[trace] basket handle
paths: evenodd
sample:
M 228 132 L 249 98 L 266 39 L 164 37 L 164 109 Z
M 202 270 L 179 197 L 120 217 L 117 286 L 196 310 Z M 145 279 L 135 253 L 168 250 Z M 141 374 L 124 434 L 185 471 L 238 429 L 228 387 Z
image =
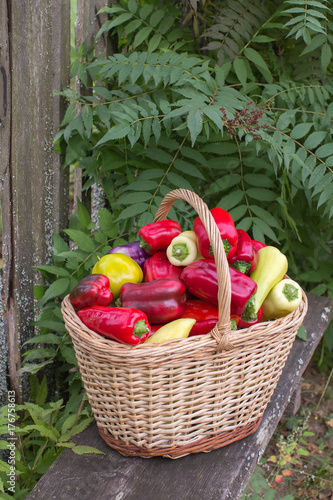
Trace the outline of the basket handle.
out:
M 195 209 L 205 228 L 211 244 L 215 261 L 217 271 L 218 291 L 218 304 L 219 314 L 218 321 L 215 327 L 211 330 L 210 335 L 217 341 L 217 351 L 230 350 L 234 347 L 228 339 L 231 329 L 230 314 L 231 292 L 231 286 L 229 268 L 228 263 L 220 233 L 213 217 L 205 202 L 200 197 L 190 190 L 184 189 L 177 189 L 168 193 L 163 199 L 154 217 L 154 221 L 164 220 L 174 202 L 178 200 L 182 200 L 187 202 Z

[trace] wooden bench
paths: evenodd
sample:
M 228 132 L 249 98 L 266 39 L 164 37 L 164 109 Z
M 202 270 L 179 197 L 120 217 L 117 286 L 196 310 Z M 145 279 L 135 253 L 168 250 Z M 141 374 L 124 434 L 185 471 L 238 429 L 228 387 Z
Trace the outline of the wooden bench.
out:
M 194 454 L 175 460 L 159 457 L 147 459 L 122 456 L 116 451 L 108 447 L 100 437 L 95 424 L 73 439 L 77 444 L 93 446 L 104 452 L 104 455 L 94 454 L 76 455 L 68 449 L 62 453 L 28 496 L 28 500 L 49 500 L 53 499 L 70 500 L 76 499 L 85 500 L 207 500 L 236 500 L 240 497 L 287 407 L 291 405 L 291 413 L 295 413 L 298 409 L 300 397 L 301 378 L 330 321 L 332 314 L 332 301 L 326 298 L 308 294 L 309 308 L 304 323 L 307 333 L 307 341 L 296 339 L 272 398 L 266 410 L 259 428 L 255 433 L 240 441 L 209 453 Z

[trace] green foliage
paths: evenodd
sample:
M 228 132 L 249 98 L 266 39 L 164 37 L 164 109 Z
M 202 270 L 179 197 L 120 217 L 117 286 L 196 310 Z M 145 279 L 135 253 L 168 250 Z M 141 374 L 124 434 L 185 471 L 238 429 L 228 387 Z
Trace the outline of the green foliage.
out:
M 197 192 L 210 207 L 219 206 L 229 210 L 238 228 L 248 231 L 253 238 L 278 246 L 288 257 L 290 274 L 308 291 L 333 296 L 332 231 L 333 202 L 332 69 L 329 47 L 333 40 L 331 3 L 324 1 L 286 1 L 277 8 L 273 2 L 235 2 L 228 0 L 219 3 L 186 1 L 176 3 L 147 1 L 143 6 L 133 0 L 119 2 L 103 9 L 110 17 L 98 34 L 106 33 L 118 39 L 119 51 L 112 56 L 87 57 L 87 49 L 83 47 L 73 65 L 73 75 L 93 83 L 89 96 L 79 96 L 71 88 L 62 92 L 70 104 L 56 139 L 62 145 L 66 166 L 74 164 L 82 170 L 85 190 L 96 182 L 103 187 L 108 206 L 100 215 L 100 229 L 91 237 L 92 225 L 80 204 L 78 216 L 73 216 L 67 234 L 78 248 L 75 252 L 65 248 L 55 256 L 55 269 L 39 268 L 51 284 L 40 300 L 40 306 L 66 293 L 90 269 L 96 258 L 94 248 L 126 233 L 129 239 L 135 239 L 140 226 L 151 222 L 164 195 L 172 189 L 182 187 Z M 192 208 L 178 201 L 168 213 L 186 229 L 191 228 L 194 215 Z M 318 361 L 323 370 L 331 365 L 326 352 L 332 353 L 332 330 L 328 329 L 322 344 L 323 350 Z
M 289 28 L 290 30 L 287 36 L 294 36 L 296 40 L 301 36 L 307 45 L 311 42 L 311 36 L 315 33 L 320 33 L 326 36 L 326 26 L 327 20 L 326 13 L 329 9 L 328 0 L 319 1 L 315 0 L 309 0 L 306 2 L 299 0 L 286 0 L 284 4 L 290 4 L 292 7 L 285 9 L 283 14 L 292 17 L 289 21 L 284 24 L 284 28 Z
M 300 408 L 296 415 L 292 415 L 287 419 L 282 418 L 277 427 L 268 447 L 263 454 L 240 500 L 250 499 L 254 500 L 259 499 L 274 500 L 283 499 L 288 500 L 329 496 L 331 491 L 333 468 L 333 463 L 328 442 L 332 435 L 332 429 L 326 413 L 331 396 L 327 393 L 326 411 L 321 406 L 324 402 L 324 398 L 333 372 L 331 372 L 324 389 L 320 388 L 321 395 L 315 407 L 314 393 L 312 390 L 310 398 L 312 402 L 308 401 Z M 312 374 L 305 379 L 311 380 Z
M 104 9 L 111 18 L 99 31 L 117 35 L 123 51 L 107 58 L 100 56 L 84 67 L 93 83 L 91 96 L 78 96 L 71 90 L 63 91 L 70 104 L 57 139 L 65 139 L 65 165 L 76 163 L 82 170 L 86 190 L 95 182 L 102 185 L 119 232 L 136 233 L 138 226 L 151 221 L 163 196 L 173 188 L 182 187 L 195 191 L 211 206 L 218 205 L 230 211 L 238 226 L 250 232 L 254 238 L 280 245 L 288 255 L 293 276 L 300 277 L 303 285 L 332 294 L 332 269 L 329 264 L 331 229 L 330 223 L 333 213 L 333 146 L 331 126 L 333 85 L 327 56 L 322 57 L 323 46 L 332 41 L 331 10 L 322 2 L 311 2 L 311 9 L 306 11 L 305 28 L 314 37 L 309 40 L 290 30 L 285 18 L 293 15 L 295 7 L 304 18 L 304 8 L 286 1 L 279 10 L 269 2 L 221 2 L 213 15 L 207 2 L 200 9 L 197 2 L 191 2 L 192 15 L 212 14 L 211 21 L 205 17 L 194 43 L 187 43 L 194 30 L 182 29 L 180 37 L 178 21 L 190 29 L 189 2 L 184 2 L 182 11 L 169 3 L 146 2 L 142 7 L 136 1 L 120 2 Z M 193 212 L 181 203 L 169 213 L 186 228 L 190 227 Z M 327 251 L 324 259 L 316 257 L 318 244 Z M 167 22 L 169 11 L 173 14 L 174 24 Z M 322 27 L 315 30 L 314 17 Z M 66 278 L 62 277 L 60 287 L 65 286 Z M 81 107 L 81 113 L 77 114 L 77 102 Z
M 31 401 L 20 405 L 15 404 L 15 413 L 7 406 L 2 407 L 0 415 L 0 431 L 4 438 L 0 443 L 0 449 L 9 451 L 15 442 L 15 453 L 9 454 L 7 462 L 0 459 L 0 486 L 1 498 L 13 498 L 9 493 L 13 491 L 16 499 L 23 499 L 36 484 L 39 479 L 48 469 L 63 450 L 69 447 L 75 454 L 92 453 L 101 453 L 98 449 L 77 445 L 71 440 L 75 435 L 86 429 L 93 419 L 86 395 L 83 393 L 81 383 L 77 380 L 71 384 L 70 395 L 65 405 L 63 398 L 53 402 L 47 402 L 48 391 L 45 374 L 39 381 L 37 375 L 30 375 Z M 10 483 L 10 466 L 15 467 L 16 475 L 15 488 Z M 8 425 L 15 417 L 15 424 Z M 49 336 L 48 341 L 53 340 Z
M 257 62 L 269 72 L 265 62 L 258 52 L 253 49 L 248 49 L 248 43 L 256 34 L 267 20 L 269 16 L 269 12 L 260 0 L 251 1 L 243 0 L 236 2 L 232 0 L 228 0 L 225 2 L 221 2 L 214 17 L 214 23 L 202 34 L 208 41 L 206 46 L 207 50 L 216 52 L 217 59 L 221 64 L 227 58 L 233 61 L 244 49 L 249 51 L 249 59 L 253 59 Z M 239 58 L 235 66 L 241 71 L 247 70 L 241 66 Z M 270 42 L 274 41 L 274 38 L 266 39 L 262 41 Z
M 55 234 L 53 263 L 36 267 L 45 278 L 47 285 L 34 287 L 40 313 L 36 322 L 40 334 L 29 342 L 33 348 L 26 353 L 22 370 L 41 377 L 48 368 L 54 369 L 56 386 L 53 403 L 36 396 L 41 413 L 33 424 L 32 407 L 25 407 L 24 432 L 38 432 L 38 444 L 32 444 L 29 471 L 22 469 L 22 475 L 31 476 L 30 485 L 36 481 L 36 457 L 51 447 L 54 452 L 63 447 L 72 446 L 61 411 L 73 419 L 66 405 L 77 409 L 82 397 L 82 385 L 70 337 L 65 330 L 60 308 L 61 300 L 111 247 L 136 239 L 140 226 L 151 222 L 162 199 L 169 191 L 180 187 L 194 191 L 212 208 L 216 205 L 230 211 L 238 228 L 246 229 L 253 238 L 279 247 L 288 257 L 290 275 L 308 291 L 333 297 L 332 230 L 333 202 L 332 74 L 331 47 L 333 40 L 332 1 L 288 0 L 277 6 L 275 2 L 225 0 L 220 2 L 185 0 L 179 2 L 150 0 L 143 2 L 121 0 L 103 9 L 110 16 L 97 35 L 107 34 L 119 43 L 113 56 L 100 55 L 96 58 L 85 43 L 75 53 L 71 76 L 80 80 L 86 95 L 78 95 L 71 87 L 62 92 L 68 103 L 66 114 L 55 139 L 58 149 L 64 156 L 64 165 L 81 169 L 85 191 L 97 182 L 104 190 L 107 206 L 98 213 L 98 223 L 94 224 L 84 205 L 78 201 L 78 209 L 63 234 Z M 179 222 L 184 230 L 192 228 L 195 211 L 183 202 L 175 202 L 168 215 Z M 317 363 L 325 370 L 332 364 L 333 333 L 330 327 L 325 335 Z M 64 409 L 50 406 L 59 402 L 65 393 L 68 400 Z
M 135 0 L 130 0 L 127 2 L 118 2 L 110 7 L 104 7 L 99 12 L 107 12 L 111 19 L 104 24 L 98 32 L 97 37 L 106 31 L 110 32 L 112 30 L 117 37 L 119 49 L 130 45 L 134 50 L 139 46 L 141 51 L 144 48 L 149 54 L 157 50 L 170 49 L 186 51 L 194 43 L 189 29 L 182 29 L 180 23 L 181 11 L 169 2 L 167 10 L 164 5 L 159 5 L 160 2 L 145 2 L 143 6 Z
M 307 438 L 314 436 L 314 433 L 309 431 L 309 424 L 310 414 L 308 411 L 306 415 L 302 420 L 296 421 L 295 417 L 291 417 L 289 432 L 287 436 L 281 433 L 279 427 L 275 432 L 273 439 L 278 452 L 270 456 L 266 455 L 260 459 L 260 465 L 257 466 L 240 500 L 252 499 L 250 500 L 274 500 L 278 498 L 282 500 L 295 500 L 294 495 L 289 494 L 282 497 L 279 494 L 278 485 L 284 484 L 284 491 L 290 491 L 286 485 L 295 475 L 299 475 L 303 470 L 304 464 L 311 453 L 307 450 L 308 445 Z

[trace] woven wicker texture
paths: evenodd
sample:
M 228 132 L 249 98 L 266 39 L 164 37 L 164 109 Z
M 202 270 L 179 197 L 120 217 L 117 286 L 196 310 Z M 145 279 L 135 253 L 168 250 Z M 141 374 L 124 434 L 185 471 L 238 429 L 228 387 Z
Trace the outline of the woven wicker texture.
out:
M 307 309 L 307 299 L 304 291 L 300 307 L 285 317 L 275 321 L 263 322 L 243 330 L 230 331 L 230 278 L 228 264 L 219 232 L 206 204 L 195 193 L 181 189 L 170 192 L 163 200 L 154 220 L 164 219 L 175 200 L 185 200 L 196 210 L 206 228 L 212 246 L 217 267 L 219 290 L 219 321 L 210 334 L 156 344 L 143 344 L 131 347 L 104 338 L 86 327 L 77 316 L 67 296 L 61 305 L 66 327 L 72 338 L 83 382 L 101 435 L 108 445 L 125 455 L 148 457 L 159 455 L 176 458 L 192 453 L 207 452 L 243 438 L 256 430 L 276 386 L 298 330 L 304 319 Z

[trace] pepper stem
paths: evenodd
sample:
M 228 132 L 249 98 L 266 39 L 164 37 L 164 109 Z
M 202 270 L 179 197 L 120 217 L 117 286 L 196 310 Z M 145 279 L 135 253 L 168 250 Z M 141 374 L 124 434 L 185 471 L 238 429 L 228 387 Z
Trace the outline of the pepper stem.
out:
M 282 292 L 288 301 L 289 302 L 291 302 L 299 298 L 299 292 L 298 288 L 293 285 L 294 284 L 286 283 L 283 288 Z
M 227 256 L 232 246 L 227 239 L 223 239 L 222 241 L 223 241 L 224 248 L 226 256 Z
M 189 251 L 187 246 L 186 243 L 175 243 L 172 247 L 172 257 L 181 262 L 186 259 L 186 258 L 189 254 Z
M 231 318 L 231 330 L 237 330 L 237 323 L 236 318 Z
M 141 236 L 139 240 L 139 246 L 143 249 L 147 251 L 147 254 L 149 249 L 149 244 L 145 241 L 143 237 Z
M 231 267 L 243 273 L 243 274 L 247 274 L 251 266 L 251 264 L 241 260 L 237 260 Z
M 256 319 L 257 318 L 257 314 L 255 311 L 255 292 L 250 298 L 246 304 L 243 314 L 241 316 L 244 321 L 251 321 Z
M 145 320 L 138 320 L 135 324 L 134 328 L 133 333 L 136 337 L 140 338 L 149 331 L 149 330 L 146 325 Z
M 224 247 L 224 249 L 226 256 L 227 256 L 232 246 L 227 239 L 222 239 Z M 212 248 L 210 244 L 209 250 L 209 254 L 212 256 L 214 256 Z

